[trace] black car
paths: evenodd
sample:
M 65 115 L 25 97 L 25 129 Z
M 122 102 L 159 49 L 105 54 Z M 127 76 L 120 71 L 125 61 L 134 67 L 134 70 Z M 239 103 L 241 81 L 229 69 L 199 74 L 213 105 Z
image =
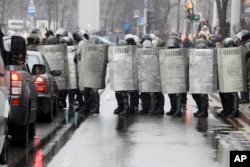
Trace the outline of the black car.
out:
M 38 105 L 37 114 L 37 120 L 41 121 L 50 122 L 51 122 L 56 115 L 57 115 L 58 109 L 58 92 L 59 94 L 58 86 L 56 82 L 54 77 L 59 76 L 61 75 L 61 71 L 56 70 L 52 71 L 51 71 L 48 63 L 47 62 L 46 58 L 38 52 L 34 51 L 27 51 L 28 59 L 28 64 L 29 68 L 32 68 L 34 64 L 41 64 L 45 66 L 45 73 L 41 75 L 39 75 L 33 76 L 37 87 L 38 94 L 37 101 Z

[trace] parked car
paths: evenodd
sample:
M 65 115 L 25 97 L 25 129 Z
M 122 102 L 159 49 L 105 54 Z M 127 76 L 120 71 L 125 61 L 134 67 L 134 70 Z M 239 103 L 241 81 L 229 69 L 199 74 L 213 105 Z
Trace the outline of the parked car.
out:
M 11 80 L 7 80 L 9 90 L 10 90 L 9 98 L 11 111 L 10 112 L 8 122 L 9 129 L 9 133 L 12 137 L 12 142 L 20 146 L 25 147 L 28 143 L 29 139 L 31 139 L 35 136 L 36 122 L 37 100 L 38 92 L 32 75 L 36 75 L 41 73 L 44 71 L 45 73 L 45 67 L 41 65 L 35 65 L 31 71 L 26 64 L 24 65 L 14 65 L 6 66 L 7 76 Z
M 7 121 L 10 108 L 9 105 L 7 91 L 8 91 L 7 86 L 6 73 L 5 69 L 5 65 L 3 61 L 1 54 L 0 57 L 0 165 L 3 165 L 7 163 L 8 142 L 8 125 Z
M 30 99 L 30 95 L 29 97 L 20 98 L 24 91 L 31 91 L 23 88 L 26 88 L 21 79 L 28 80 L 25 76 L 21 74 L 22 72 L 17 71 L 13 68 L 16 66 L 20 66 L 24 65 L 26 56 L 26 48 L 25 39 L 19 36 L 5 37 L 4 38 L 0 28 L 0 91 L 0 151 L 0 165 L 4 165 L 7 164 L 8 146 L 8 135 L 11 134 L 15 141 L 21 140 L 19 142 L 25 146 L 28 142 L 28 135 L 34 134 L 34 130 L 34 126 L 30 126 L 33 131 L 33 133 L 28 133 L 29 123 L 29 117 L 24 117 L 25 114 L 31 115 L 31 110 L 24 110 L 21 108 L 17 112 L 16 110 L 21 103 L 25 104 L 24 99 Z M 43 69 L 45 68 L 40 65 L 34 65 L 32 73 L 38 74 L 36 68 Z M 23 131 L 23 127 L 28 127 Z M 12 104 L 10 107 L 10 100 Z M 19 117 L 19 115 L 23 115 Z
M 51 71 L 51 70 L 47 61 L 45 57 L 38 52 L 34 51 L 27 51 L 28 59 L 28 65 L 31 70 L 35 64 L 41 64 L 45 66 L 45 73 L 43 74 L 33 76 L 34 78 L 35 83 L 37 87 L 38 94 L 37 101 L 38 106 L 37 111 L 37 119 L 42 121 L 51 122 L 56 115 L 57 115 L 58 109 L 58 97 L 59 89 L 54 77 L 60 76 L 61 75 L 61 71 L 57 70 Z

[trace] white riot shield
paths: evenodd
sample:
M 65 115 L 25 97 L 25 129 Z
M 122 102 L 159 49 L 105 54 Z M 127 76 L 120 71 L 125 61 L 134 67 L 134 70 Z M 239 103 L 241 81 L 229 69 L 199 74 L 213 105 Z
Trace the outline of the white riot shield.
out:
M 69 80 L 68 71 L 68 67 L 67 50 L 67 46 L 65 45 L 41 45 L 43 46 L 39 46 L 39 52 L 43 55 L 44 55 L 48 62 L 51 69 L 52 70 L 60 70 L 61 72 L 61 76 L 57 77 L 55 77 L 55 79 L 58 85 L 59 90 L 63 90 L 68 89 L 68 78 Z
M 190 49 L 189 52 L 189 92 L 192 93 L 212 93 L 217 91 L 218 84 L 217 79 L 218 79 L 217 70 L 217 64 L 216 53 L 214 49 Z
M 162 92 L 165 93 L 171 94 L 176 93 L 184 93 L 188 91 L 188 63 L 187 50 L 185 49 L 180 48 L 176 49 L 166 49 L 160 50 L 159 58 L 160 60 L 160 66 L 161 80 Z
M 242 47 L 234 47 L 232 48 L 220 48 L 217 53 L 218 55 L 218 64 L 219 84 L 219 90 L 222 92 L 231 92 L 246 91 L 247 89 L 246 78 L 247 80 L 246 69 L 246 64 L 245 57 L 246 53 L 244 48 Z
M 138 48 L 137 51 L 137 60 L 138 80 L 138 87 L 140 92 L 161 92 L 161 81 L 160 74 L 159 55 L 159 49 L 155 48 Z
M 80 79 L 79 84 L 83 84 L 79 86 L 81 91 L 84 87 L 101 89 L 105 88 L 105 82 L 107 63 L 107 59 L 108 47 L 107 45 L 97 44 L 84 44 L 83 47 L 81 54 L 81 61 L 79 62 L 80 68 L 79 75 L 81 76 Z
M 68 67 L 68 72 L 69 78 L 68 83 L 69 81 L 68 85 L 69 85 L 68 89 L 77 89 L 78 87 L 78 80 L 77 76 L 78 78 L 77 71 L 78 73 L 77 66 L 74 61 L 74 58 L 76 54 L 77 50 L 76 46 L 67 46 L 67 51 Z
M 136 90 L 138 89 L 137 78 L 137 73 L 136 52 L 136 47 L 134 46 L 111 46 L 113 47 L 109 47 L 109 62 L 110 68 L 109 66 L 110 78 L 110 84 L 111 88 L 115 91 L 121 91 Z

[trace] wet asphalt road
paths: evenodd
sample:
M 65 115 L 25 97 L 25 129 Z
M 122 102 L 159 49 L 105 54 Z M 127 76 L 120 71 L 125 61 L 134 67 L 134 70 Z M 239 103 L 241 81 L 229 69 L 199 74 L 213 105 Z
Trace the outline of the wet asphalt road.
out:
M 167 116 L 145 116 L 137 115 L 124 117 L 113 115 L 113 111 L 116 107 L 116 103 L 114 93 L 107 88 L 101 96 L 100 115 L 91 115 L 84 121 L 65 145 L 48 163 L 43 164 L 50 167 L 84 167 L 149 167 L 184 167 L 215 167 L 219 166 L 217 159 L 216 151 L 208 139 L 206 132 L 212 128 L 227 126 L 213 115 L 213 111 L 210 109 L 209 119 L 197 119 L 192 116 L 193 112 L 196 112 L 196 106 L 191 96 L 188 96 L 188 103 L 187 110 L 183 117 L 179 118 L 174 118 Z M 165 96 L 165 113 L 170 109 L 168 96 Z

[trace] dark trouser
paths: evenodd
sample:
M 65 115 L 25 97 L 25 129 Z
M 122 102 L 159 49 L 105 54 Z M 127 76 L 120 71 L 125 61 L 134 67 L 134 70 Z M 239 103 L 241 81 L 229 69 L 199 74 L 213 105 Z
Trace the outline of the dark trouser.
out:
M 138 111 L 139 103 L 139 92 L 137 91 L 131 91 L 129 92 L 130 100 L 129 98 L 130 103 L 129 106 L 131 113 L 134 113 Z
M 207 117 L 208 115 L 208 105 L 209 107 L 208 99 L 208 95 L 206 94 L 192 94 L 193 98 L 194 99 L 196 103 L 198 108 L 198 112 L 194 114 L 195 116 L 200 117 Z
M 79 104 L 79 106 L 83 106 L 83 98 L 81 92 L 80 93 L 79 89 L 73 89 L 75 90 L 70 90 L 68 91 L 69 99 L 69 104 L 74 104 L 72 103 L 76 100 Z
M 150 93 L 144 92 L 142 92 L 141 95 L 142 109 L 140 112 L 140 113 L 145 114 L 147 114 L 149 112 L 150 106 Z
M 178 94 L 168 94 L 168 95 L 170 99 L 171 108 L 169 112 L 168 111 L 167 115 L 180 116 L 182 115 L 181 110 L 181 94 L 177 93 Z
M 98 89 L 88 88 L 84 88 L 83 95 L 84 93 L 84 103 L 87 111 L 88 110 L 89 112 L 98 113 L 99 113 L 100 98 L 99 94 Z
M 66 100 L 68 92 L 68 90 L 60 90 L 59 93 L 58 97 L 59 103 L 59 108 L 63 108 L 66 107 Z
M 232 94 L 230 93 L 225 93 L 219 92 L 219 97 L 220 95 L 223 111 L 223 112 L 230 113 L 232 108 L 231 106 L 232 104 L 232 100 L 233 100 L 232 98 Z
M 243 91 L 245 92 L 240 92 L 241 96 L 240 102 L 243 103 L 248 103 L 249 101 L 249 91 Z

